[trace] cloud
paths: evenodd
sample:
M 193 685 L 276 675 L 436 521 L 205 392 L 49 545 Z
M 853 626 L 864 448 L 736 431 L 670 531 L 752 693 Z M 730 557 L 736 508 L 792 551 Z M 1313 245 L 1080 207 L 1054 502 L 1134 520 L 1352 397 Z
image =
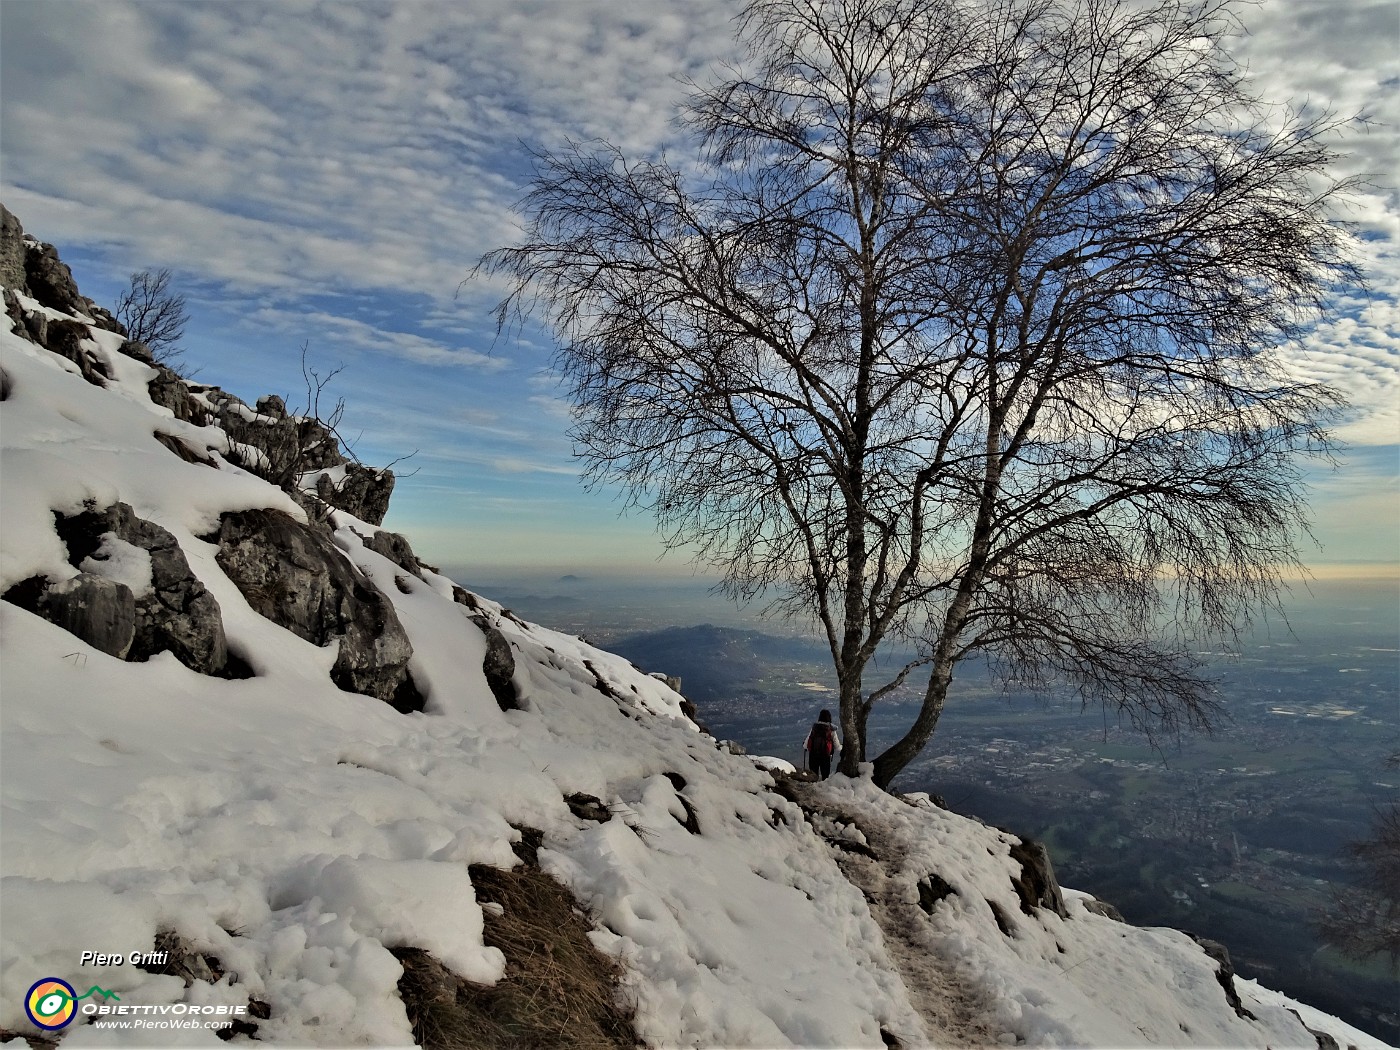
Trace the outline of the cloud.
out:
M 1292 370 L 1300 377 L 1329 384 L 1350 399 L 1351 406 L 1338 429 L 1338 437 L 1357 444 L 1392 444 L 1400 442 L 1400 187 L 1395 182 L 1400 133 L 1400 54 L 1396 49 L 1396 7 L 1393 0 L 1264 0 L 1241 9 L 1248 31 L 1234 41 L 1234 52 L 1264 99 L 1312 115 L 1330 113 L 1338 122 L 1331 141 L 1339 157 L 1333 169 L 1335 177 L 1364 179 L 1339 203 L 1338 218 L 1352 223 L 1360 238 L 1355 246 L 1356 258 L 1371 287 L 1364 295 L 1346 291 L 1334 303 L 1337 315 L 1319 324 L 1302 345 L 1285 351 Z
M 507 366 L 503 359 L 407 332 L 399 331 L 353 318 L 317 310 L 303 311 L 266 307 L 252 311 L 246 315 L 247 322 L 279 330 L 305 331 L 308 327 L 323 334 L 326 342 L 322 352 L 343 348 L 372 353 L 383 353 L 421 364 L 498 371 Z
M 109 229 L 138 254 L 247 289 L 298 284 L 316 292 L 361 288 L 415 291 L 449 298 L 480 254 L 516 236 L 511 208 L 529 174 L 521 141 L 557 145 L 564 135 L 607 136 L 628 149 L 646 153 L 669 140 L 675 73 L 696 72 L 730 44 L 721 29 L 732 10 L 728 5 L 576 4 L 492 3 L 457 4 L 152 3 L 76 0 L 65 5 L 21 4 L 6 10 L 3 131 L 8 195 L 25 220 L 53 240 L 90 240 L 94 229 Z
M 306 0 L 68 0 L 5 5 L 0 48 L 0 198 L 40 237 L 81 252 L 112 282 L 139 268 L 170 266 L 217 320 L 359 358 L 343 378 L 375 448 L 426 446 L 421 462 L 464 485 L 481 477 L 533 485 L 572 473 L 558 379 L 544 369 L 553 345 L 532 325 L 495 344 L 491 308 L 506 290 L 499 277 L 462 282 L 483 253 L 519 238 L 515 205 L 531 177 L 527 146 L 556 147 L 566 139 L 606 138 L 634 157 L 689 153 L 673 117 L 686 77 L 707 80 L 711 68 L 742 60 L 731 33 L 741 0 L 526 0 L 310 2 Z M 1353 401 L 1340 436 L 1360 445 L 1400 442 L 1400 191 L 1393 182 L 1400 131 L 1400 71 L 1393 0 L 1263 0 L 1238 7 L 1247 29 L 1231 46 L 1263 94 L 1272 101 L 1371 119 L 1338 127 L 1339 176 L 1372 176 L 1350 203 L 1371 291 L 1339 299 L 1339 312 L 1287 353 L 1295 375 L 1333 384 Z M 222 342 L 205 368 L 211 380 L 278 360 L 274 348 L 226 361 Z

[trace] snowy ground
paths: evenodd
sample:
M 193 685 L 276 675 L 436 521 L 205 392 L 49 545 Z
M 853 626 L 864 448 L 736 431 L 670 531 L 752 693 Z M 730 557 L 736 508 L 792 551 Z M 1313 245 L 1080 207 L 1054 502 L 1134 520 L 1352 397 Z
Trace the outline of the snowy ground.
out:
M 120 501 L 171 532 L 222 609 L 229 644 L 256 672 L 246 680 L 209 679 L 162 654 L 145 663 L 123 663 L 10 603 L 0 603 L 0 769 L 4 878 L 0 888 L 0 1029 L 29 1035 L 25 993 L 46 975 L 118 993 L 123 1004 L 270 1004 L 257 1036 L 267 1045 L 396 1046 L 412 1043 L 391 946 L 423 947 L 461 976 L 489 984 L 503 972 L 501 953 L 487 946 L 467 864 L 515 865 L 520 826 L 542 829 L 541 866 L 568 886 L 594 917 L 597 945 L 624 963 L 640 1036 L 655 1047 L 884 1047 L 884 1031 L 905 1046 L 997 1043 L 1072 1046 L 1318 1046 L 1296 1014 L 1345 1045 L 1380 1046 L 1375 1040 L 1246 981 L 1239 987 L 1253 1021 L 1228 1007 L 1212 961 L 1183 933 L 1129 927 L 1091 913 L 1072 894 L 1067 918 L 1019 911 L 1009 835 L 843 778 L 802 789 L 815 823 L 752 760 L 722 752 L 682 714 L 679 695 L 618 657 L 483 606 L 513 647 L 523 710 L 501 711 L 481 671 L 487 640 L 441 576 L 414 578 L 361 543 L 375 528 L 337 514 L 336 545 L 391 599 L 414 645 L 412 676 L 429 699 L 425 713 L 408 714 L 331 684 L 332 647 L 316 648 L 253 612 L 203 540 L 223 512 L 267 506 L 303 516 L 287 495 L 226 461 L 227 436 L 177 420 L 145 396 L 150 369 L 115 352 L 121 338 L 95 331 L 92 347 L 116 377 L 105 389 L 86 383 L 65 360 L 3 330 L 0 592 L 35 574 L 74 576 L 52 516 Z M 147 952 L 164 928 L 218 957 L 229 972 L 214 983 L 153 975 L 130 965 L 80 966 L 81 952 Z M 211 1032 L 105 1029 L 77 1022 L 63 1031 L 63 1045 L 222 1045 Z M 182 461 L 154 438 L 157 431 L 215 451 L 217 468 Z M 602 823 L 574 815 L 564 798 L 579 791 L 605 800 L 612 816 Z M 918 906 L 917 883 L 932 872 L 955 891 L 927 911 Z M 139 588 L 141 558 L 117 556 L 106 564 Z M 832 847 L 831 836 L 863 841 L 875 859 Z M 1003 934 L 989 901 L 1012 920 Z

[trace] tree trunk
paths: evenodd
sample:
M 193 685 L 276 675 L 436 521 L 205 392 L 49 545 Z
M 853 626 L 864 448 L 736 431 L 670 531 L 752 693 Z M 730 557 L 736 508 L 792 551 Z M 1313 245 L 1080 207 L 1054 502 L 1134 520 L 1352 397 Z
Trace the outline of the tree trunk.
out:
M 887 789 L 892 780 L 920 753 L 934 732 L 942 712 L 951 682 L 954 662 L 946 657 L 936 663 L 918 716 L 908 732 L 898 741 L 874 760 L 874 783 L 882 789 Z
M 848 671 L 839 677 L 840 697 L 840 726 L 842 745 L 838 771 L 850 777 L 857 777 L 859 764 L 864 758 L 864 727 L 860 718 L 861 696 L 861 676 L 859 671 Z

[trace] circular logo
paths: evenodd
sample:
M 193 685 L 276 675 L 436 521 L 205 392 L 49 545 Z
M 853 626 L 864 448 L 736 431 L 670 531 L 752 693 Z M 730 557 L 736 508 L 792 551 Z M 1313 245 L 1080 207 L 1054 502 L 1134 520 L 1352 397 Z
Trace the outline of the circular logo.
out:
M 70 1023 L 75 1013 L 76 993 L 72 986 L 64 980 L 50 977 L 35 982 L 30 988 L 25 1001 L 25 1009 L 30 1020 L 39 1027 L 48 1030 L 61 1029 Z

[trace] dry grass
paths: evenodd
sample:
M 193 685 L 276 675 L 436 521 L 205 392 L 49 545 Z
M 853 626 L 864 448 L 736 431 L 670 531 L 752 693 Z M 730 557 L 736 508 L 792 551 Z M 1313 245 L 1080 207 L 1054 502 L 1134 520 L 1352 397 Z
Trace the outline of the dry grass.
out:
M 577 910 L 573 896 L 556 881 L 529 865 L 506 871 L 475 864 L 469 869 L 479 901 L 500 904 L 505 910 L 500 917 L 486 912 L 485 941 L 501 950 L 507 959 L 506 976 L 494 986 L 473 985 L 450 972 L 425 951 L 415 948 L 393 949 L 405 969 L 399 987 L 417 1043 L 428 1050 L 523 1050 L 530 1048 L 575 1048 L 582 1050 L 630 1050 L 638 1045 L 630 1011 L 620 1004 L 617 965 L 597 950 L 588 938 L 589 922 Z

